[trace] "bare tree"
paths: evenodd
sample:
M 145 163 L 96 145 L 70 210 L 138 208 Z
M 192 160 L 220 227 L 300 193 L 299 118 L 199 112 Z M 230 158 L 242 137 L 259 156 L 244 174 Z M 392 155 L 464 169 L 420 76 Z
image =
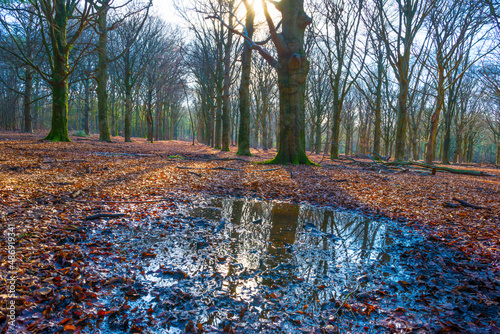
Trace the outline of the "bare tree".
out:
M 425 162 L 431 165 L 434 159 L 436 138 L 440 116 L 442 110 L 445 102 L 445 95 L 446 91 L 453 87 L 468 69 L 478 60 L 490 51 L 482 47 L 483 52 L 470 60 L 469 53 L 472 48 L 481 48 L 485 40 L 486 32 L 480 33 L 483 22 L 480 18 L 478 4 L 467 0 L 453 1 L 445 0 L 440 3 L 439 10 L 433 11 L 430 17 L 430 30 L 432 33 L 435 50 L 435 77 L 437 84 L 437 94 L 435 110 L 431 118 L 429 138 L 426 145 L 426 149 Z M 462 64 L 461 70 L 457 72 Z
M 410 83 L 412 79 L 412 70 L 410 60 L 415 40 L 430 13 L 435 9 L 435 0 L 374 0 L 376 5 L 376 15 L 380 18 L 376 27 L 377 35 L 384 43 L 388 59 L 398 83 L 399 89 L 397 105 L 395 144 L 395 160 L 399 161 L 404 160 L 408 117 L 408 98 Z

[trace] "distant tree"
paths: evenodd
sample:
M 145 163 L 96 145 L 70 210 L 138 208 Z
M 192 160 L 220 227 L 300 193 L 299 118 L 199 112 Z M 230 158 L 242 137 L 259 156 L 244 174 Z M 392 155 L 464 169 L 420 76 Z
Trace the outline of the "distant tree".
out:
M 3 17 L 5 32 L 13 39 L 11 54 L 28 66 L 36 70 L 43 79 L 49 83 L 52 89 L 52 120 L 51 131 L 45 139 L 55 141 L 70 141 L 68 133 L 68 79 L 82 56 L 88 50 L 88 45 L 82 44 L 78 45 L 80 35 L 91 23 L 94 15 L 92 9 L 94 2 L 90 0 L 83 1 L 75 0 L 28 0 L 24 2 L 7 1 L 3 8 L 7 16 Z M 39 62 L 31 56 L 20 42 L 16 39 L 11 20 L 15 20 L 18 12 L 33 13 L 37 19 L 36 25 L 40 32 L 42 45 L 46 52 L 45 56 L 49 64 Z M 72 64 L 70 64 L 70 53 L 73 49 L 78 54 L 72 58 Z
M 99 140 L 110 142 L 111 140 L 108 122 L 108 83 L 109 77 L 108 70 L 109 64 L 122 57 L 129 47 L 130 48 L 139 34 L 148 15 L 150 6 L 152 5 L 152 0 L 147 0 L 143 1 L 137 0 L 130 0 L 114 5 L 114 0 L 94 0 L 94 6 L 97 13 L 96 30 L 98 34 L 98 40 L 96 49 L 98 56 L 98 61 L 96 71 L 98 106 L 99 130 Z M 108 50 L 108 38 L 109 32 L 120 26 L 127 18 L 132 16 L 137 17 L 142 15 L 142 18 L 134 28 L 134 33 L 126 44 L 121 44 L 121 50 L 114 49 L 114 57 L 110 57 Z M 108 17 L 111 10 L 114 14 L 112 17 L 112 24 L 108 23 Z
M 407 135 L 408 113 L 408 96 L 412 77 L 411 64 L 410 60 L 414 47 L 414 43 L 429 14 L 435 10 L 435 6 L 436 0 L 374 0 L 376 9 L 373 14 L 378 16 L 378 23 L 375 27 L 378 36 L 384 44 L 386 50 L 388 62 L 392 68 L 398 84 L 398 92 L 395 141 L 395 160 L 399 161 L 404 160 Z
M 486 32 L 480 33 L 484 23 L 481 19 L 477 2 L 473 2 L 466 0 L 453 1 L 449 0 L 443 0 L 437 10 L 430 14 L 430 29 L 435 50 L 435 77 L 437 85 L 436 104 L 430 122 L 430 132 L 426 147 L 425 163 L 432 164 L 435 156 L 435 144 L 439 123 L 440 115 L 445 103 L 445 93 L 456 84 L 470 67 L 490 51 L 481 45 L 485 40 Z M 484 52 L 472 59 L 469 56 L 471 48 L 480 48 Z M 449 153 L 447 150 L 445 162 L 449 162 L 448 157 Z M 452 124 L 450 115 L 447 125 Z
M 336 159 L 339 155 L 341 119 L 342 109 L 345 98 L 357 80 L 363 68 L 366 55 L 366 50 L 362 50 L 363 43 L 359 34 L 362 21 L 361 16 L 363 8 L 363 1 L 353 0 L 348 1 L 334 0 L 322 0 L 316 6 L 317 15 L 321 18 L 323 24 L 319 24 L 315 32 L 317 36 L 318 49 L 325 59 L 326 68 L 333 97 L 333 122 L 330 154 L 330 158 Z

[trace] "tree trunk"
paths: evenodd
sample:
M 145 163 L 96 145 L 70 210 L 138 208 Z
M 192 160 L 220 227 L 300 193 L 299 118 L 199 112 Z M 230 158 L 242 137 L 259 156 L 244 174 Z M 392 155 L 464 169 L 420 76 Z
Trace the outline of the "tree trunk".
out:
M 222 121 L 222 142 L 221 151 L 230 151 L 230 97 L 231 75 L 231 56 L 233 36 L 231 31 L 228 31 L 228 38 L 227 42 L 225 46 L 224 55 L 224 69 L 223 92 L 223 98 Z M 233 17 L 230 14 L 229 25 L 232 26 L 232 21 Z
M 214 143 L 214 148 L 216 149 L 220 149 L 221 147 L 221 138 L 222 122 L 221 118 L 222 108 L 222 100 L 220 96 L 220 92 L 217 92 L 218 96 L 217 97 L 217 104 L 215 116 L 215 126 Z
M 381 153 L 380 143 L 381 141 L 381 133 L 382 111 L 382 88 L 383 70 L 384 70 L 382 57 L 379 57 L 378 64 L 378 70 L 376 94 L 375 109 L 374 135 L 373 152 L 375 156 Z
M 125 55 L 124 64 L 124 76 L 125 98 L 125 104 L 124 127 L 124 138 L 125 142 L 131 142 L 131 137 L 132 115 L 132 90 L 131 77 L 130 60 L 129 62 L 130 53 L 127 51 Z
M 286 163 L 299 164 L 312 164 L 305 153 L 305 115 L 304 111 L 305 101 L 305 82 L 309 68 L 309 62 L 304 55 L 294 53 L 286 57 L 282 55 L 279 60 L 278 71 L 278 76 L 280 100 L 280 135 L 277 155 L 270 163 L 288 164 Z
M 450 90 L 448 96 L 448 104 L 444 111 L 445 125 L 443 144 L 443 148 L 442 163 L 445 164 L 451 164 L 449 159 L 450 155 L 451 139 L 451 130 L 452 120 L 454 115 L 456 103 L 455 92 L 456 87 L 453 85 Z
M 345 150 L 344 155 L 347 156 L 350 154 L 351 142 L 351 140 L 352 134 L 350 125 L 345 124 L 347 125 L 346 132 L 346 137 Z
M 443 107 L 444 101 L 444 68 L 440 67 L 439 69 L 438 90 L 437 95 L 436 106 L 435 111 L 431 118 L 430 130 L 429 137 L 428 141 L 426 145 L 426 152 L 425 163 L 432 164 L 434 159 L 436 138 L 438 129 L 440 113 Z
M 108 77 L 108 53 L 107 49 L 108 31 L 107 22 L 108 2 L 104 1 L 103 5 L 104 7 L 98 17 L 98 26 L 99 34 L 97 50 L 98 55 L 97 78 L 97 89 L 96 89 L 98 100 L 98 109 L 99 131 L 99 140 L 102 141 L 111 142 L 110 131 L 108 121 L 108 93 L 107 89 Z
M 442 157 L 442 164 L 450 164 L 449 155 L 450 157 L 451 135 L 451 130 L 452 106 L 448 104 L 448 110 L 445 110 L 445 121 L 444 136 L 443 140 Z
M 157 99 L 156 103 L 155 120 L 155 131 L 154 135 L 155 141 L 159 141 L 160 139 L 160 122 L 162 118 L 161 106 L 161 101 L 160 92 L 161 91 L 157 90 Z
M 28 69 L 26 69 L 25 87 L 24 96 L 24 132 L 28 133 L 32 133 L 33 132 L 32 121 L 31 109 L 32 109 L 31 105 L 32 91 L 32 78 L 33 80 L 32 72 Z
M 55 141 L 70 142 L 68 131 L 68 82 L 69 64 L 68 66 L 69 50 L 67 47 L 67 19 L 65 11 L 64 2 L 58 0 L 55 5 L 54 35 L 53 48 L 53 59 L 54 65 L 52 76 L 52 119 L 51 130 L 45 139 Z
M 500 165 L 500 141 L 498 141 L 497 144 L 496 156 L 496 160 L 495 164 L 498 165 Z
M 407 130 L 407 104 L 409 87 L 409 83 L 406 77 L 400 79 L 399 86 L 398 105 L 397 110 L 396 125 L 395 148 L 395 161 L 403 161 L 405 154 L 405 149 Z M 407 70 L 403 70 L 405 73 L 407 73 Z M 407 66 L 403 64 L 402 66 Z
M 322 126 L 321 121 L 321 109 L 317 107 L 316 114 L 316 121 L 314 125 L 315 129 L 315 145 L 314 149 L 316 154 L 320 154 L 322 145 L 321 138 L 322 140 L 321 131 Z
M 153 109 L 153 93 L 152 89 L 149 89 L 148 93 L 148 97 L 146 111 L 147 134 L 147 140 L 151 143 L 153 143 L 154 139 L 154 134 L 152 109 Z
M 62 63 L 59 61 L 55 62 L 55 73 L 53 77 L 52 96 L 53 100 L 52 113 L 52 123 L 51 130 L 45 139 L 48 140 L 55 141 L 70 142 L 68 131 L 68 82 L 66 75 L 68 70 L 67 63 Z
M 278 84 L 280 100 L 280 108 L 278 149 L 277 156 L 268 163 L 289 164 L 313 164 L 306 155 L 305 146 L 305 92 L 306 80 L 309 69 L 309 62 L 304 51 L 304 37 L 305 29 L 313 20 L 304 13 L 303 0 L 288 0 L 277 3 L 278 8 L 282 14 L 282 33 L 277 34 L 275 42 L 278 55 Z
M 471 136 L 469 139 L 468 147 L 467 158 L 467 162 L 473 162 L 474 154 L 474 138 Z
M 251 156 L 250 149 L 250 80 L 252 57 L 252 47 L 249 43 L 245 41 L 243 46 L 240 90 L 239 92 L 240 98 L 239 105 L 240 117 L 238 139 L 238 151 L 236 155 Z M 246 12 L 247 10 L 245 25 L 246 25 L 248 37 L 252 40 L 254 31 L 254 23 L 255 13 L 253 7 L 246 2 L 245 1 Z
M 330 152 L 330 159 L 338 159 L 339 155 L 340 137 L 341 111 L 342 107 L 338 97 L 338 87 L 334 88 L 333 112 L 333 121 L 332 136 Z
M 269 111 L 268 108 L 267 97 L 264 97 L 263 103 L 262 118 L 262 147 L 264 151 L 267 151 L 269 147 L 268 146 L 268 133 L 269 135 L 268 116 Z

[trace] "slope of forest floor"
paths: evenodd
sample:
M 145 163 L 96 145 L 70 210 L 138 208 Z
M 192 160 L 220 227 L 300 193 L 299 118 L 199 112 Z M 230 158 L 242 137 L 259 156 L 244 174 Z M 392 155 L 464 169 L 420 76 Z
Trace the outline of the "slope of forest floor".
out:
M 421 231 L 429 244 L 449 248 L 461 256 L 444 264 L 450 271 L 463 274 L 467 282 L 456 291 L 474 292 L 479 301 L 488 307 L 498 307 L 500 300 L 500 169 L 491 165 L 452 165 L 456 168 L 480 170 L 497 176 L 482 177 L 443 173 L 433 175 L 414 172 L 389 172 L 345 161 L 332 161 L 321 155 L 310 154 L 310 159 L 324 167 L 292 166 L 275 166 L 251 163 L 264 161 L 273 157 L 276 151 L 252 150 L 253 156 L 235 160 L 235 148 L 224 153 L 201 144 L 178 141 L 149 143 L 142 139 L 134 139 L 134 143 L 123 143 L 123 138 L 114 137 L 115 143 L 101 143 L 94 135 L 90 138 L 72 137 L 72 143 L 55 143 L 40 141 L 41 135 L 0 132 L 0 214 L 3 233 L 8 223 L 14 224 L 18 240 L 16 244 L 18 292 L 22 297 L 17 300 L 18 312 L 57 297 L 73 301 L 64 303 L 66 317 L 57 323 L 67 332 L 76 331 L 88 319 L 78 320 L 78 303 L 91 303 L 92 293 L 82 288 L 79 282 L 85 279 L 85 257 L 78 243 L 86 238 L 82 228 L 85 216 L 103 212 L 115 212 L 118 207 L 127 205 L 131 218 L 136 219 L 146 216 L 150 205 L 161 203 L 166 209 L 195 195 L 236 196 L 329 206 L 358 210 L 370 215 L 394 219 L 411 229 Z M 47 306 L 34 316 L 24 320 L 23 328 L 28 332 L 36 328 L 41 333 L 46 325 L 42 320 L 56 313 L 55 307 Z M 477 322 L 478 332 L 500 332 L 498 320 L 486 317 L 490 323 Z M 442 320 L 442 332 L 461 332 L 463 327 Z M 48 282 L 69 291 L 64 298 L 42 285 Z M 5 237 L 2 233 L 1 272 L 7 272 Z M 459 199 L 477 206 L 473 208 L 460 205 L 453 199 Z M 5 286 L 1 286 L 0 297 L 3 306 L 6 296 Z M 4 323 L 6 315 L 2 309 L 0 324 Z M 399 331 L 388 321 L 388 329 Z M 107 315 L 96 309 L 98 318 Z

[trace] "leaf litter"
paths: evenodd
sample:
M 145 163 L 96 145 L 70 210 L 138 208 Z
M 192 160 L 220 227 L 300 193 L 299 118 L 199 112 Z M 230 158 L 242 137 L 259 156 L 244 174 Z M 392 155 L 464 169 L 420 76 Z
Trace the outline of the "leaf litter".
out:
M 499 179 L 444 174 L 425 176 L 413 173 L 387 175 L 337 162 L 328 162 L 329 168 L 290 166 L 264 172 L 268 167 L 231 159 L 235 153 L 220 154 L 205 146 L 176 142 L 151 145 L 144 142 L 105 144 L 94 140 L 69 144 L 39 142 L 26 135 L 10 134 L 0 142 L 0 208 L 2 223 L 15 223 L 17 238 L 16 247 L 18 268 L 16 329 L 19 333 L 38 332 L 180 333 L 185 332 L 283 333 L 460 332 L 499 333 Z M 333 230 L 333 218 L 325 225 L 325 211 L 369 220 L 369 229 L 354 229 L 362 241 L 378 226 L 377 234 L 386 238 L 374 239 L 370 246 L 348 242 L 353 238 Z M 282 211 L 285 220 L 295 219 L 285 212 L 298 212 L 295 230 L 288 223 L 285 230 L 273 230 L 272 219 L 255 215 L 258 206 L 280 207 L 289 203 L 303 203 Z M 445 207 L 454 197 L 491 210 Z M 251 214 L 244 224 L 234 222 L 234 208 L 243 205 Z M 85 217 L 99 214 L 127 214 L 125 217 L 86 221 Z M 204 169 L 199 176 L 177 169 L 179 165 Z M 263 161 L 274 153 L 256 152 L 250 161 Z M 210 202 L 214 195 L 223 197 L 220 207 Z M 498 169 L 476 166 L 498 175 Z M 4 322 L 6 310 L 1 308 L 0 319 Z M 2 260 L 2 278 L 7 264 Z

